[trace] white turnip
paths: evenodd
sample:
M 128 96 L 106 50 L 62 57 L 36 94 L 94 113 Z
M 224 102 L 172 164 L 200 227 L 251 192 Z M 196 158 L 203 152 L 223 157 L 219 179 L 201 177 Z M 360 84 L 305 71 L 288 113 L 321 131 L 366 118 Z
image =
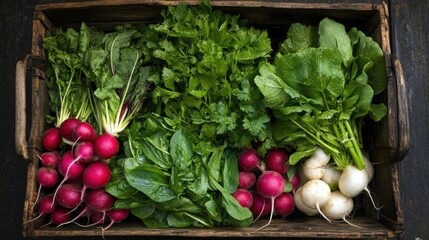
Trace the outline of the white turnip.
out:
M 363 191 L 367 192 L 373 205 L 375 209 L 380 210 L 376 205 L 368 188 L 369 179 L 367 171 L 364 169 L 360 170 L 356 167 L 352 165 L 347 165 L 343 171 L 339 180 L 338 186 L 341 193 L 348 197 L 352 198 L 357 196 Z
M 297 209 L 308 216 L 314 216 L 318 214 L 319 212 L 317 208 L 311 208 L 304 204 L 302 201 L 301 195 L 302 191 L 302 187 L 299 187 L 296 191 L 294 195 L 295 205 Z
M 338 220 L 342 219 L 343 220 L 347 223 L 352 226 L 359 227 L 349 222 L 346 218 L 351 212 L 353 209 L 353 199 L 344 195 L 339 191 L 332 191 L 331 196 L 327 202 L 321 209 L 323 213 L 324 213 L 326 217 L 332 220 Z
M 320 208 L 324 206 L 331 196 L 331 191 L 329 185 L 322 181 L 317 179 L 314 179 L 307 182 L 302 186 L 301 199 L 302 201 L 307 207 L 312 208 L 316 208 L 323 217 L 329 221 L 330 221 L 322 212 Z
M 323 181 L 329 185 L 330 186 L 338 186 L 338 184 L 340 177 L 342 173 L 333 166 L 328 164 L 329 165 L 326 165 L 324 173 L 321 179 Z
M 302 166 L 303 170 L 303 173 L 306 179 L 310 180 L 315 179 L 321 179 L 324 174 L 325 170 L 325 167 L 328 163 L 330 159 L 330 155 L 328 155 L 321 149 L 319 148 L 315 150 L 315 151 L 309 158 L 305 160 Z

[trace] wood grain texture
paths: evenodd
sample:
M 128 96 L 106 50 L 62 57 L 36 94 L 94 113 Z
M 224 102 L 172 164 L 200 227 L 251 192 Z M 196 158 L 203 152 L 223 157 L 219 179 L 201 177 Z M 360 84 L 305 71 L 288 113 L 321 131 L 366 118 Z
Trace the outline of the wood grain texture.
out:
M 407 0 L 391 0 L 391 17 L 392 25 L 395 27 L 392 32 L 392 51 L 395 52 L 400 59 L 402 64 L 404 79 L 407 86 L 407 92 L 410 117 L 411 137 L 410 142 L 411 148 L 407 155 L 399 165 L 401 190 L 401 196 L 405 221 L 405 230 L 404 239 L 428 239 L 429 213 L 428 205 L 429 193 L 429 163 L 428 159 L 429 149 L 428 145 L 429 141 L 429 51 L 429 43 L 428 39 L 429 33 L 429 1 Z
M 411 143 L 412 147 L 405 159 L 399 165 L 399 173 L 398 178 L 400 182 L 403 215 L 405 219 L 405 231 L 403 235 L 403 239 L 429 238 L 429 234 L 427 230 L 429 215 L 427 200 L 429 196 L 429 191 L 427 187 L 429 183 L 429 164 L 426 158 L 429 152 L 427 145 L 429 141 L 429 110 L 428 106 L 429 80 L 429 44 L 427 40 L 428 35 L 429 9 L 427 1 L 404 1 L 392 0 L 390 17 L 392 22 L 392 52 L 398 55 L 402 64 L 410 110 Z M 27 163 L 16 155 L 13 141 L 14 135 L 14 68 L 18 57 L 29 53 L 31 48 L 31 24 L 33 9 L 35 2 L 23 0 L 0 1 L 0 8 L 3 13 L 0 17 L 0 26 L 2 34 L 0 38 L 0 72 L 3 77 L 0 88 L 0 108 L 3 112 L 1 121 L 0 136 L 0 144 L 2 151 L 0 151 L 0 185 L 1 206 L 0 234 L 6 239 L 22 239 L 22 216 L 26 183 Z M 189 239 L 185 237 L 175 237 L 169 236 L 157 237 L 153 234 L 145 239 Z M 42 0 L 37 3 L 68 2 L 64 0 Z M 108 237 L 108 239 L 142 239 L 138 237 Z M 345 1 L 289 1 L 293 2 L 318 2 L 337 3 Z M 349 1 L 345 2 L 360 3 L 371 2 L 378 3 L 382 1 Z M 55 239 L 77 239 L 77 238 L 60 237 Z M 230 239 L 242 239 L 242 237 L 231 237 Z M 253 239 L 264 239 L 259 236 Z M 79 239 L 94 239 L 91 237 Z M 31 82 L 30 77 L 27 82 Z M 362 236 L 368 238 L 371 236 Z

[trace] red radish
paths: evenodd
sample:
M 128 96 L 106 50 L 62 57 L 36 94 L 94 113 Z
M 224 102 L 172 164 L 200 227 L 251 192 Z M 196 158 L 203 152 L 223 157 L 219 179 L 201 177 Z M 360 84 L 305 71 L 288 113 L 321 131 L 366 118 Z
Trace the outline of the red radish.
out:
M 291 179 L 288 181 L 291 183 L 292 187 L 292 191 L 294 194 L 296 190 L 299 186 L 300 182 L 300 178 L 298 173 L 295 173 Z
M 101 135 L 96 138 L 94 142 L 95 154 L 102 159 L 108 159 L 116 155 L 119 150 L 119 143 L 117 139 L 112 135 L 106 133 Z
M 264 171 L 258 178 L 256 185 L 257 192 L 263 197 L 268 198 L 274 198 L 278 196 L 283 192 L 284 192 L 285 184 L 285 179 L 278 173 L 277 172 L 268 170 L 269 171 Z
M 71 213 L 68 212 L 68 209 L 62 208 L 63 207 L 58 207 L 50 214 L 50 218 L 51 222 L 49 223 L 53 223 L 53 224 L 58 226 L 68 221 L 71 217 Z
M 78 161 L 75 161 L 75 159 L 73 156 L 71 151 L 68 151 L 64 153 L 60 159 L 58 166 L 58 170 L 60 174 L 64 176 L 63 180 L 61 181 L 54 194 L 54 199 L 56 199 L 56 196 L 58 192 L 61 187 L 68 179 L 79 178 L 82 174 L 85 167 L 85 165 Z
M 42 167 L 38 169 L 36 179 L 40 186 L 48 188 L 55 186 L 58 182 L 59 178 L 59 174 L 58 173 L 55 169 L 47 167 Z
M 107 215 L 113 220 L 111 221 L 117 222 L 121 222 L 127 218 L 129 214 L 129 210 L 127 209 L 112 209 L 107 211 Z
M 73 130 L 72 135 L 72 140 L 77 141 L 85 142 L 86 141 L 93 142 L 97 137 L 98 136 L 97 133 L 94 128 L 90 123 L 86 122 L 79 122 Z
M 60 173 L 65 177 L 60 185 L 65 182 L 69 178 L 76 178 L 80 177 L 83 172 L 86 163 L 88 163 L 93 160 L 94 154 L 94 148 L 92 142 L 80 142 L 77 146 L 74 152 L 74 157 L 70 151 L 65 153 L 61 159 L 59 167 Z
M 90 218 L 93 223 L 94 224 L 89 224 L 91 225 L 95 224 L 94 225 L 102 223 L 104 223 L 106 218 L 105 215 L 106 217 L 106 212 L 95 212 L 91 214 Z
M 64 153 L 60 159 L 58 166 L 58 170 L 60 174 L 64 176 L 64 179 L 69 178 L 75 178 L 80 177 L 83 171 L 85 166 L 81 163 L 78 161 L 74 161 L 75 159 L 71 151 L 68 151 Z
M 60 155 L 58 151 L 56 150 L 51 150 L 53 151 L 43 152 L 39 157 L 39 159 L 42 166 L 47 167 L 53 168 L 57 168 Z
M 82 186 L 79 184 L 64 184 L 59 187 L 56 193 L 58 195 L 54 195 L 54 198 L 58 204 L 65 208 L 70 209 L 76 208 L 81 202 L 81 198 Z
M 259 156 L 256 150 L 254 149 L 248 149 L 242 153 L 238 159 L 238 166 L 240 170 L 245 171 L 249 171 L 255 168 L 257 168 L 263 171 L 259 164 Z
M 41 141 L 43 149 L 49 151 L 57 149 L 60 145 L 62 141 L 60 133 L 59 128 L 53 127 L 51 128 L 49 128 L 44 134 Z
M 82 190 L 81 201 L 83 201 L 84 195 L 85 192 L 87 188 L 92 189 L 98 189 L 102 188 L 107 185 L 110 180 L 111 176 L 111 172 L 109 167 L 106 162 L 100 161 L 95 161 L 97 162 L 90 163 L 85 169 L 82 175 L 83 188 Z
M 284 151 L 280 150 L 270 150 L 266 157 L 265 164 L 267 170 L 270 170 L 275 171 L 281 174 L 282 175 L 286 173 L 288 169 L 288 157 Z
M 285 191 L 285 179 L 277 172 L 269 170 L 267 170 L 262 173 L 258 178 L 256 185 L 257 193 L 263 197 L 272 199 L 271 200 L 271 212 L 269 222 L 265 225 L 259 228 L 261 229 L 269 225 L 272 219 L 274 210 L 274 199 Z
M 69 221 L 62 224 L 61 225 L 67 224 L 75 221 L 79 218 L 85 214 L 89 212 L 106 212 L 106 211 L 111 209 L 116 199 L 116 198 L 105 191 L 103 187 L 99 189 L 90 189 L 86 195 L 85 206 L 79 214 L 73 219 Z
M 102 236 L 104 239 L 104 231 L 105 231 L 111 227 L 114 223 L 118 223 L 121 222 L 127 218 L 129 214 L 129 210 L 127 209 L 112 209 L 107 211 L 107 215 L 108 215 L 111 221 L 110 222 L 105 228 L 102 228 Z
M 31 222 L 40 218 L 41 217 L 51 213 L 52 212 L 53 212 L 57 205 L 53 199 L 53 195 L 51 194 L 52 195 L 48 195 L 41 198 L 39 203 L 38 204 L 38 209 L 39 215 L 36 217 L 26 222 L 27 223 Z
M 94 147 L 92 142 L 85 141 L 87 142 L 80 142 L 75 149 L 73 153 L 75 160 L 73 161 L 78 161 L 84 164 L 88 163 L 94 160 Z
M 294 197 L 289 193 L 285 192 L 282 193 L 282 194 L 275 198 L 274 203 L 274 214 L 279 215 L 283 217 L 287 217 L 288 216 L 294 211 L 295 205 Z
M 238 188 L 247 189 L 253 187 L 256 181 L 256 176 L 254 172 L 252 171 L 239 171 L 238 184 Z
M 84 185 L 84 188 L 96 189 L 101 188 L 107 185 L 107 184 L 110 180 L 111 176 L 111 172 L 109 166 L 103 161 L 97 161 L 89 164 L 85 169 L 82 176 L 82 180 Z
M 255 221 L 260 217 L 262 217 L 270 213 L 270 199 L 261 197 L 257 192 L 253 191 L 251 191 L 253 202 L 252 207 L 251 205 L 250 210 L 255 218 L 254 222 Z
M 59 128 L 61 136 L 66 139 L 69 140 L 73 140 L 72 135 L 73 131 L 76 127 L 79 122 L 80 124 L 80 120 L 73 118 L 68 118 L 62 122 Z
M 252 195 L 248 190 L 244 189 L 237 189 L 232 195 L 240 204 L 242 207 L 249 208 L 251 207 L 253 203 L 253 199 Z
M 35 201 L 35 203 L 37 203 L 41 192 L 42 187 L 46 188 L 50 188 L 54 186 L 58 183 L 59 179 L 59 175 L 57 171 L 57 170 L 47 167 L 42 167 L 37 170 L 36 180 L 39 184 L 38 192 L 37 197 Z

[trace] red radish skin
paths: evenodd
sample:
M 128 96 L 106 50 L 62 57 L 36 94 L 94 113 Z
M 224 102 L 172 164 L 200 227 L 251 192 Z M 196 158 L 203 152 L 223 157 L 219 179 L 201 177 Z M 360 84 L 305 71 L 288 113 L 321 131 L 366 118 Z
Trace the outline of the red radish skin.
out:
M 64 176 L 64 178 L 75 178 L 80 177 L 83 172 L 85 165 L 77 161 L 75 163 L 75 159 L 71 151 L 68 151 L 64 153 L 60 159 L 58 166 L 58 170 L 60 174 Z
M 86 122 L 79 122 L 73 130 L 72 135 L 72 139 L 75 141 L 86 142 L 84 141 L 92 142 L 98 137 L 97 133 L 94 128 L 90 123 Z
M 269 170 L 267 170 L 262 173 L 258 178 L 256 185 L 257 193 L 263 197 L 272 199 L 271 200 L 271 206 L 269 222 L 265 225 L 259 228 L 258 230 L 267 227 L 271 222 L 273 216 L 274 210 L 274 201 L 276 197 L 277 197 L 284 192 L 285 186 L 285 179 L 277 172 Z
M 43 152 L 39 157 L 38 155 L 41 165 L 45 167 L 56 168 L 57 168 L 59 159 L 60 159 L 60 155 L 58 151 L 56 150 L 51 150 L 53 151 Z
M 266 215 L 270 213 L 270 199 L 266 198 L 264 198 L 258 194 L 257 193 L 256 191 L 251 191 L 253 202 L 252 207 L 251 205 L 250 210 L 255 218 L 254 222 L 255 221 L 260 217 L 266 216 Z
M 57 194 L 54 198 L 59 205 L 65 208 L 70 209 L 76 208 L 81 202 L 81 198 L 82 186 L 79 184 L 64 184 L 57 189 L 59 190 L 55 193 Z
M 110 180 L 111 176 L 111 172 L 109 166 L 103 161 L 97 161 L 89 164 L 85 169 L 83 173 L 82 178 L 83 183 L 86 188 L 95 189 L 97 189 L 105 187 Z
M 267 170 L 270 170 L 275 171 L 283 175 L 287 172 L 289 166 L 288 165 L 288 157 L 286 153 L 284 151 L 280 150 L 270 150 L 266 157 L 265 164 Z
M 64 138 L 71 141 L 73 140 L 72 134 L 78 123 L 80 123 L 80 120 L 73 118 L 68 118 L 62 122 L 59 128 L 60 132 L 60 135 Z
M 252 171 L 239 171 L 238 184 L 238 188 L 247 189 L 253 187 L 256 181 L 256 176 L 254 172 Z
M 292 187 L 292 191 L 294 194 L 296 190 L 299 186 L 300 182 L 300 178 L 298 173 L 295 173 L 292 178 L 291 178 L 289 182 L 291 183 Z
M 36 197 L 35 204 L 37 203 L 41 193 L 41 189 L 44 188 L 49 188 L 53 187 L 58 183 L 59 179 L 59 175 L 58 173 L 55 169 L 47 167 L 42 167 L 37 170 L 36 180 L 39 184 L 38 192 Z
M 252 195 L 248 190 L 244 189 L 237 189 L 232 195 L 240 204 L 242 207 L 249 208 L 251 207 L 253 203 L 253 199 Z
M 62 139 L 60 133 L 59 128 L 53 127 L 51 128 L 49 128 L 44 134 L 41 141 L 43 149 L 49 151 L 57 149 L 60 145 L 62 141 Z
M 38 204 L 38 209 L 39 215 L 36 217 L 26 222 L 25 224 L 36 220 L 40 218 L 53 212 L 57 205 L 53 199 L 53 195 L 51 194 L 52 195 L 48 195 L 41 198 Z
M 40 186 L 42 187 L 49 188 L 53 187 L 58 183 L 59 179 L 59 175 L 57 171 L 55 169 L 47 167 L 42 167 L 37 170 L 37 174 L 36 179 Z
M 246 150 L 239 156 L 238 161 L 238 166 L 240 170 L 245 171 L 249 171 L 255 168 L 257 168 L 263 171 L 259 164 L 260 159 L 258 154 L 256 150 L 254 149 L 250 149 Z
M 295 207 L 295 203 L 294 198 L 290 193 L 284 192 L 282 194 L 275 198 L 274 203 L 274 214 L 279 215 L 283 217 L 287 217 L 288 216 L 294 211 Z
M 87 188 L 92 189 L 98 189 L 102 188 L 106 186 L 110 180 L 111 176 L 111 172 L 109 167 L 106 162 L 101 161 L 97 161 L 92 163 L 91 163 L 87 166 L 86 167 L 82 175 L 83 188 L 82 191 L 81 200 L 82 202 L 85 195 L 86 194 L 84 194 Z
M 256 183 L 256 187 L 258 194 L 259 194 L 263 197 L 268 198 L 274 198 L 278 196 L 283 192 L 284 192 L 285 184 L 285 179 L 278 173 L 274 171 L 271 171 L 267 170 L 260 175 Z
M 129 210 L 127 209 L 112 209 L 107 211 L 107 215 L 108 215 L 110 219 L 110 223 L 104 228 L 102 228 L 102 236 L 104 239 L 104 232 L 110 228 L 114 223 L 118 223 L 121 222 L 127 218 L 129 214 Z
M 79 178 L 82 174 L 85 167 L 86 166 L 78 161 L 75 161 L 75 159 L 73 156 L 71 151 L 68 151 L 64 153 L 60 159 L 58 166 L 58 170 L 60 174 L 64 176 L 63 180 L 61 181 L 56 190 L 54 194 L 54 198 L 55 200 L 59 190 L 68 179 L 70 179 Z
M 85 164 L 90 162 L 94 160 L 94 155 L 95 155 L 94 151 L 94 147 L 92 142 L 86 141 L 87 142 L 82 142 L 78 144 L 74 151 L 75 161 L 80 161 L 80 162 Z
M 60 226 L 63 225 L 68 224 L 75 221 L 85 214 L 89 212 L 105 212 L 113 207 L 113 205 L 116 200 L 116 198 L 110 194 L 105 191 L 104 188 L 100 188 L 102 189 L 90 189 L 87 193 L 86 195 L 85 206 L 82 210 L 76 217 L 69 221 L 61 224 Z
M 57 207 L 50 215 L 50 217 L 51 223 L 58 226 L 70 220 L 71 216 L 71 213 L 69 213 L 68 209 L 63 208 L 61 207 Z
M 119 143 L 117 139 L 112 135 L 106 133 L 101 135 L 96 138 L 94 142 L 95 154 L 100 158 L 105 160 L 110 158 L 116 155 L 119 150 Z

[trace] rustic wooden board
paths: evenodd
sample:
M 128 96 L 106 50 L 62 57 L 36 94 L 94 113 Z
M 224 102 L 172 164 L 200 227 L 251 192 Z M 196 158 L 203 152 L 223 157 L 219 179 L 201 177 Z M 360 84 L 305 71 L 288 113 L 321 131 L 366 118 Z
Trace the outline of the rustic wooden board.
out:
M 274 219 L 268 227 L 259 230 L 261 226 L 265 225 L 268 219 L 261 219 L 250 227 L 241 228 L 237 227 L 196 228 L 172 228 L 168 229 L 146 228 L 142 227 L 140 222 L 122 223 L 125 225 L 116 225 L 104 232 L 104 236 L 151 236 L 204 237 L 242 237 L 281 237 L 334 238 L 391 238 L 396 236 L 397 232 L 388 229 L 376 221 L 370 218 L 361 216 L 357 216 L 352 219 L 352 223 L 362 227 L 358 228 L 349 225 L 343 222 L 331 223 L 316 217 L 306 217 L 300 216 L 298 217 L 289 217 L 285 220 L 279 219 Z M 62 228 L 49 227 L 45 229 L 39 229 L 34 231 L 34 236 L 80 236 L 83 229 L 76 226 L 67 226 Z M 85 232 L 85 236 L 100 236 L 102 231 L 98 228 L 93 228 Z
M 412 131 L 411 140 L 412 148 L 406 157 L 399 165 L 399 172 L 397 176 L 401 184 L 401 194 L 405 227 L 403 239 L 429 238 L 427 229 L 429 217 L 429 211 L 426 206 L 429 198 L 429 189 L 421 187 L 429 185 L 429 175 L 425 173 L 429 168 L 429 163 L 426 159 L 429 153 L 429 149 L 426 145 L 429 140 L 429 125 L 427 119 L 429 112 L 427 105 L 429 88 L 429 66 L 428 61 L 429 43 L 426 38 L 429 34 L 427 26 L 429 11 L 428 1 L 408 0 L 389 0 L 393 9 L 390 16 L 393 23 L 394 50 L 400 58 L 403 66 L 411 113 L 410 126 Z M 0 96 L 1 96 L 0 107 L 3 111 L 1 135 L 1 159 L 0 190 L 2 210 L 0 225 L 0 233 L 7 239 L 21 239 L 22 232 L 22 209 L 24 198 L 27 169 L 27 163 L 16 156 L 12 140 L 13 136 L 14 110 L 13 97 L 14 87 L 14 63 L 21 55 L 30 53 L 31 41 L 31 20 L 35 1 L 0 1 L 0 8 L 4 14 L 0 18 L 0 27 L 2 34 L 0 48 L 2 52 L 0 59 L 1 65 L 0 71 L 3 78 Z M 185 237 L 161 237 L 149 236 L 144 239 L 189 239 Z M 358 1 L 351 0 L 347 2 L 370 2 L 379 3 L 382 1 L 362 0 Z M 41 2 L 58 2 L 67 0 L 42 0 Z M 60 237 L 63 239 L 76 239 L 74 238 Z M 319 2 L 336 2 L 320 0 Z M 90 237 L 78 239 L 94 239 Z M 120 239 L 129 239 L 128 236 Z M 119 239 L 113 237 L 108 239 Z

